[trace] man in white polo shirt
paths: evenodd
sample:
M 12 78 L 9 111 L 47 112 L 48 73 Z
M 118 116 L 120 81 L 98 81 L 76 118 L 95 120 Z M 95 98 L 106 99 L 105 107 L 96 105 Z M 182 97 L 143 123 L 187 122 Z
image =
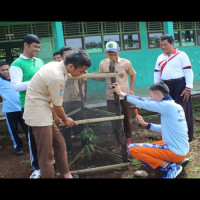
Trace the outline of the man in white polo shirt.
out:
M 190 91 L 193 87 L 193 72 L 191 64 L 189 58 L 185 52 L 177 50 L 174 46 L 174 40 L 172 36 L 168 34 L 160 36 L 160 46 L 164 53 L 158 56 L 154 72 L 154 83 L 163 81 L 169 87 L 170 91 L 170 96 L 174 99 L 176 103 L 180 104 L 183 108 L 185 112 L 186 119 L 188 127 L 188 131 L 189 141 L 192 141 L 193 135 L 193 115 L 192 110 L 191 95 Z
M 34 76 L 31 81 L 27 90 L 24 113 L 23 117 L 28 125 L 32 127 L 33 134 L 35 138 L 37 149 L 37 154 L 42 178 L 55 178 L 55 174 L 53 164 L 53 156 L 55 157 L 56 165 L 61 174 L 65 178 L 72 178 L 72 177 L 69 171 L 65 141 L 62 135 L 53 121 L 51 108 L 50 103 L 54 104 L 53 105 L 53 110 L 57 115 L 65 124 L 67 128 L 77 125 L 75 121 L 66 115 L 62 106 L 63 100 L 64 89 L 69 73 L 74 77 L 84 74 L 85 70 L 91 65 L 91 61 L 89 55 L 83 50 L 76 50 L 66 56 L 64 62 L 51 62 L 43 66 Z

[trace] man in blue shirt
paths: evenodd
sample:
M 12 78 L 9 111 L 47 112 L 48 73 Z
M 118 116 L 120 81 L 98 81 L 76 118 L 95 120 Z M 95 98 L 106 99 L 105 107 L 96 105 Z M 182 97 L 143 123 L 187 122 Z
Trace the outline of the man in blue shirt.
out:
M 23 145 L 21 139 L 19 138 L 18 131 L 18 123 L 20 124 L 24 132 L 27 132 L 26 127 L 24 121 L 22 117 L 22 113 L 19 98 L 19 93 L 13 90 L 11 86 L 10 76 L 9 71 L 9 65 L 5 62 L 0 62 L 0 96 L 1 96 L 3 100 L 3 104 L 2 111 L 4 113 L 6 120 L 8 128 L 11 138 L 13 141 L 13 145 L 16 150 L 17 155 L 20 155 L 24 153 L 23 150 Z
M 159 125 L 145 122 L 140 114 L 136 117 L 136 121 L 143 126 L 152 131 L 159 132 L 162 134 L 162 140 L 150 143 L 136 143 L 130 144 L 127 148 L 127 150 L 130 155 L 146 164 L 146 165 L 152 169 L 154 169 L 160 166 L 163 173 L 162 178 L 175 178 L 179 175 L 182 170 L 182 166 L 176 163 L 182 162 L 187 156 L 189 152 L 189 139 L 187 134 L 188 130 L 184 111 L 181 105 L 177 104 L 171 97 L 169 94 L 169 89 L 167 85 L 163 82 L 159 82 L 151 85 L 150 92 L 151 100 L 146 100 L 136 96 L 128 94 L 123 93 L 120 88 L 118 83 L 114 83 L 113 85 L 115 88 L 110 90 L 110 92 L 116 92 L 119 96 L 124 98 L 125 100 L 142 108 L 150 111 L 157 112 L 161 114 L 161 124 Z

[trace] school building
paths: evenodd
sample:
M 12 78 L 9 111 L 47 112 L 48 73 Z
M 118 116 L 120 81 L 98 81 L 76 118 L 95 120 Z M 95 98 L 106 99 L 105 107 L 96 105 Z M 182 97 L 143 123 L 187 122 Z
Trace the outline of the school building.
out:
M 57 22 L 45 21 L 33 21 L 7 22 L 0 21 L 0 61 L 5 60 L 10 63 L 22 53 L 22 38 L 28 33 L 32 33 L 38 35 L 41 40 L 41 49 L 37 56 L 43 60 L 46 63 L 53 60 L 53 53 L 64 46 L 69 46 L 73 48 L 78 48 L 85 49 L 89 54 L 92 60 L 92 65 L 88 70 L 89 73 L 98 71 L 99 64 L 105 57 L 105 45 L 108 40 L 113 40 L 119 43 L 120 49 L 120 56 L 131 61 L 132 65 L 137 73 L 136 78 L 135 87 L 137 88 L 150 86 L 153 82 L 153 76 L 156 59 L 162 52 L 159 46 L 159 38 L 163 33 L 168 33 L 174 36 L 175 40 L 175 47 L 187 53 L 191 61 L 194 73 L 194 81 L 200 81 L 200 22 L 196 21 L 143 21 L 61 21 Z
M 20 53 L 22 53 L 22 40 L 25 35 L 29 33 L 36 34 L 41 40 L 41 49 L 37 56 L 43 60 L 46 63 L 53 60 L 53 53 L 60 50 L 64 46 L 69 46 L 73 48 L 80 48 L 86 50 L 89 54 L 92 60 L 92 65 L 88 70 L 89 73 L 98 71 L 100 61 L 105 58 L 105 45 L 107 41 L 112 40 L 118 42 L 120 49 L 120 56 L 131 61 L 132 65 L 137 73 L 135 85 L 135 94 L 139 96 L 148 96 L 148 90 L 150 85 L 153 84 L 153 79 L 154 69 L 157 57 L 162 53 L 162 51 L 159 46 L 159 38 L 163 33 L 168 33 L 174 36 L 175 40 L 175 47 L 187 53 L 190 59 L 194 73 L 194 87 L 193 92 L 200 90 L 200 22 L 196 21 L 141 21 L 57 21 L 24 21 L 16 22 L 5 21 L 7 22 L 0 21 L 0 61 L 6 61 L 10 64 L 14 59 L 18 58 Z M 101 92 L 96 88 L 95 84 L 90 84 L 89 80 L 87 93 L 94 92 Z M 0 123 L 4 118 L 1 112 L 2 103 L 0 98 Z

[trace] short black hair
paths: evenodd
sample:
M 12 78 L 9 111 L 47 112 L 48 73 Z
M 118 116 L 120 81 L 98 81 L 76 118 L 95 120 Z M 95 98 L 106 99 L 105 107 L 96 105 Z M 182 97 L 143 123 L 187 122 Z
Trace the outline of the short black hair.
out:
M 60 52 L 61 51 L 58 51 L 53 53 L 53 57 L 56 55 L 61 55 Z
M 63 52 L 66 51 L 72 50 L 72 48 L 70 47 L 65 46 L 61 48 L 60 51 L 61 56 L 63 56 Z
M 84 66 L 90 67 L 91 65 L 91 60 L 87 52 L 84 50 L 76 49 L 78 50 L 74 50 L 65 57 L 64 63 L 65 65 L 72 64 L 73 64 L 76 70 L 78 68 Z
M 162 41 L 167 40 L 171 45 L 174 40 L 175 39 L 171 36 L 173 35 L 167 34 L 163 34 L 165 35 L 160 36 L 160 40 Z
M 35 43 L 40 44 L 41 42 L 38 36 L 33 34 L 28 34 L 24 36 L 23 40 L 23 44 L 26 43 L 29 45 L 32 43 Z
M 158 82 L 154 84 L 150 87 L 151 92 L 152 91 L 159 91 L 165 96 L 169 94 L 169 89 L 167 85 L 165 83 L 161 82 Z
M 0 67 L 6 65 L 10 65 L 5 61 L 1 61 L 0 63 Z

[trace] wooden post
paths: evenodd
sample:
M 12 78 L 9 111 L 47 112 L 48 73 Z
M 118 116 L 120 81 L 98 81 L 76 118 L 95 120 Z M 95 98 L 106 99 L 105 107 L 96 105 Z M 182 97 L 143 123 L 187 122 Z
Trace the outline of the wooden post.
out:
M 128 158 L 127 152 L 126 149 L 126 138 L 124 133 L 124 129 L 122 121 L 121 120 L 121 124 L 120 122 L 116 124 L 118 130 L 122 130 L 120 131 L 122 132 L 118 131 L 119 142 L 121 143 L 122 151 L 122 158 L 123 162 L 127 162 Z M 121 115 L 121 108 L 119 96 L 115 93 L 114 94 L 114 100 L 116 115 L 119 116 Z M 109 71 L 110 73 L 114 73 L 115 71 L 115 62 L 116 62 L 113 58 L 110 62 Z M 111 77 L 111 82 L 112 84 L 116 82 L 116 77 Z

